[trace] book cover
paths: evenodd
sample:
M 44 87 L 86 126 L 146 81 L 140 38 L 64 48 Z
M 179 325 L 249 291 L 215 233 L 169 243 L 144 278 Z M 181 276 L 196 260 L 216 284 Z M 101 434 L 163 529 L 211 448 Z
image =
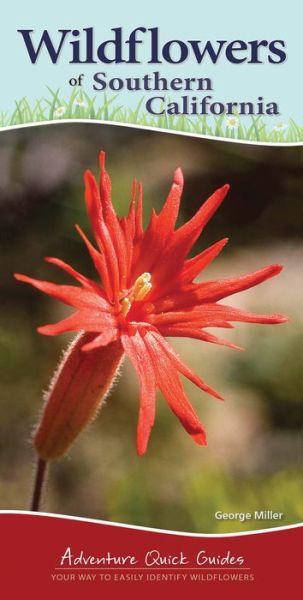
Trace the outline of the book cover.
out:
M 1 373 L 0 466 L 1 595 L 5 598 L 114 598 L 159 595 L 252 598 L 268 593 L 277 598 L 298 597 L 303 513 L 302 241 L 303 219 L 302 207 L 303 155 L 301 3 L 291 0 L 283 10 L 275 3 L 209 3 L 190 0 L 185 4 L 128 2 L 51 3 L 47 7 L 30 0 L 24 6 L 7 5 L 1 19 L 0 178 L 1 244 Z

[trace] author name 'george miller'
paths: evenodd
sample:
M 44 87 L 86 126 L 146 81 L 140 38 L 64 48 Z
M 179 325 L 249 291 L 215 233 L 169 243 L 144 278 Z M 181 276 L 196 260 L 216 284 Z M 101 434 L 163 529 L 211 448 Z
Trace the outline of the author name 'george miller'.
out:
M 278 512 L 271 510 L 262 510 L 251 512 L 231 512 L 227 513 L 219 510 L 214 514 L 215 520 L 221 520 L 234 521 L 232 520 L 243 522 L 251 520 L 259 521 L 260 520 L 272 520 L 276 521 L 279 520 L 283 520 L 284 516 L 284 512 Z
M 155 549 L 151 549 L 145 553 L 143 560 L 143 564 L 148 567 L 155 567 L 184 566 L 192 564 L 200 566 L 240 566 L 244 564 L 245 560 L 243 556 L 233 556 L 230 550 L 221 555 L 210 555 L 203 549 L 197 552 L 192 561 L 181 551 L 175 554 L 166 555 Z M 85 567 L 98 566 L 103 567 L 118 566 L 133 567 L 139 563 L 142 563 L 142 559 L 132 554 L 124 555 L 113 554 L 108 551 L 102 555 L 98 556 L 87 554 L 82 550 L 74 554 L 71 547 L 67 547 L 65 551 L 60 558 L 60 567 Z

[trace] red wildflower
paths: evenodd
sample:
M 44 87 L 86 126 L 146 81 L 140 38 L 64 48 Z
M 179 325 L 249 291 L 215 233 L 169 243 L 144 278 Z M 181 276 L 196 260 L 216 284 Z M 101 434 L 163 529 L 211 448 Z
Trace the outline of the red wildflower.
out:
M 175 230 L 184 178 L 180 169 L 176 170 L 169 195 L 160 213 L 153 211 L 146 231 L 142 226 L 142 188 L 134 183 L 128 217 L 118 218 L 111 200 L 111 183 L 105 168 L 104 152 L 100 152 L 101 178 L 99 187 L 90 171 L 85 172 L 86 206 L 97 247 L 92 245 L 80 227 L 76 226 L 87 247 L 101 281 L 97 283 L 81 274 L 56 257 L 46 259 L 72 276 L 81 286 L 59 285 L 17 274 L 16 278 L 75 308 L 75 312 L 60 322 L 38 328 L 39 333 L 54 335 L 73 330 L 82 332 L 70 348 L 51 386 L 41 424 L 36 435 L 36 446 L 42 457 L 49 458 L 62 454 L 79 432 L 95 413 L 101 398 L 109 388 L 118 365 L 124 353 L 129 357 L 138 375 L 140 383 L 140 408 L 136 451 L 140 454 L 145 453 L 155 416 L 155 395 L 158 387 L 184 427 L 198 444 L 206 445 L 206 438 L 204 429 L 188 400 L 179 377 L 180 373 L 204 391 L 221 400 L 221 396 L 188 368 L 163 337 L 189 337 L 237 348 L 232 344 L 206 331 L 208 327 L 228 328 L 236 321 L 267 324 L 285 323 L 286 318 L 280 315 L 258 315 L 219 303 L 223 298 L 256 285 L 280 273 L 281 265 L 272 265 L 240 277 L 194 283 L 195 278 L 213 261 L 227 243 L 227 237 L 190 259 L 186 258 L 193 245 L 229 191 L 228 184 L 216 191 L 201 207 L 192 219 Z

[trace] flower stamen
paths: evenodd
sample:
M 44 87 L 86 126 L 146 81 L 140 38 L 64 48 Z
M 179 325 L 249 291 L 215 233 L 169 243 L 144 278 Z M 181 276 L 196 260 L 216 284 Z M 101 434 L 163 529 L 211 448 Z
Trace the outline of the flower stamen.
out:
M 131 303 L 127 297 L 126 297 L 121 300 L 121 312 L 124 317 L 127 315 L 130 310 L 131 306 Z
M 138 277 L 135 282 L 128 295 L 124 297 L 121 301 L 121 312 L 124 317 L 128 314 L 134 301 L 140 301 L 144 299 L 150 291 L 152 287 L 151 280 L 151 273 L 145 272 Z
M 132 290 L 131 295 L 133 300 L 143 300 L 147 294 L 148 294 L 152 287 L 152 284 L 150 283 L 151 279 L 151 274 L 147 272 L 146 272 L 139 276 L 136 280 Z

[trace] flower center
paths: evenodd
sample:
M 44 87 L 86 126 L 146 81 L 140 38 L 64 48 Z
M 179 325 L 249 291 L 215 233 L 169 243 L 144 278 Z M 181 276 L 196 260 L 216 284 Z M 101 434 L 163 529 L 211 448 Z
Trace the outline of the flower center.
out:
M 152 287 L 151 279 L 151 275 L 149 272 L 145 272 L 138 277 L 135 282 L 127 296 L 121 300 L 121 311 L 123 316 L 126 316 L 130 310 L 133 302 L 143 300 L 147 295 L 150 291 Z

